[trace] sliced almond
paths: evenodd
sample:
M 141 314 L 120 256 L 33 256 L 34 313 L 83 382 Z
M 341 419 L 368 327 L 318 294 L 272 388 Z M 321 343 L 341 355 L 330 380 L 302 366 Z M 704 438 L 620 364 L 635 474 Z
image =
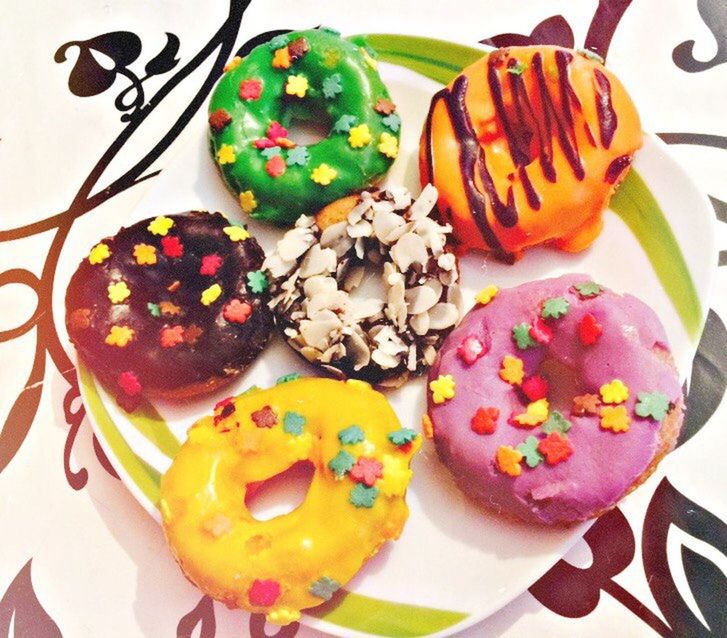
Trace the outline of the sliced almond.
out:
M 451 303 L 438 303 L 429 311 L 430 325 L 430 330 L 442 330 L 455 325 L 459 318 L 459 313 L 456 306 Z
M 394 262 L 402 272 L 406 272 L 412 264 L 426 264 L 428 260 L 428 252 L 423 239 L 418 235 L 412 232 L 408 232 L 401 236 L 391 249 L 391 256 Z

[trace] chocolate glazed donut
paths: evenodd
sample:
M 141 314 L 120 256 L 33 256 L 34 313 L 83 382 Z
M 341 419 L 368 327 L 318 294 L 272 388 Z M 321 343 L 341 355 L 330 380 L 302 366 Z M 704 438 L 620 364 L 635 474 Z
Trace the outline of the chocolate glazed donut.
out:
M 233 225 L 220 213 L 190 212 L 141 221 L 100 242 L 81 263 L 71 280 L 66 293 L 66 323 L 69 335 L 82 360 L 100 380 L 116 393 L 120 404 L 127 409 L 133 409 L 142 395 L 177 399 L 212 390 L 238 374 L 249 365 L 265 346 L 272 329 L 272 316 L 267 306 L 267 280 L 259 270 L 265 257 L 262 249 L 245 228 Z

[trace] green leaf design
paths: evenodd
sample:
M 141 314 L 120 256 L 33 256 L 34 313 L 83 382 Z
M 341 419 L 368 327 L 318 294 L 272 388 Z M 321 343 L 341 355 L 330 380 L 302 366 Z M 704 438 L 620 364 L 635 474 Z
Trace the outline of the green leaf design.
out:
M 569 302 L 563 297 L 556 297 L 548 299 L 543 303 L 543 307 L 541 312 L 541 316 L 546 319 L 548 318 L 552 318 L 556 319 L 566 315 L 569 310 Z
M 537 346 L 539 344 L 530 336 L 530 326 L 526 323 L 522 323 L 513 327 L 512 334 L 514 340 L 519 350 L 524 350 L 528 348 Z
M 557 432 L 560 434 L 565 434 L 572 428 L 572 424 L 559 410 L 552 410 L 546 420 L 541 427 L 543 432 L 547 434 Z
M 517 445 L 516 449 L 522 453 L 528 467 L 533 468 L 538 466 L 544 459 L 538 450 L 539 439 L 531 434 L 524 442 Z

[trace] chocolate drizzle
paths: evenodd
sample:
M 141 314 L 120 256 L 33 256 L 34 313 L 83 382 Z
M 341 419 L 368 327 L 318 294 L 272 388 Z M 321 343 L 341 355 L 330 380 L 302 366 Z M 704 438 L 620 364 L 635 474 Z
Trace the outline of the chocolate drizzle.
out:
M 601 137 L 601 142 L 604 148 L 608 149 L 612 141 L 618 123 L 617 116 L 613 108 L 611 100 L 610 82 L 604 73 L 598 70 L 594 71 L 595 76 L 598 89 L 596 96 L 596 107 L 598 115 Z
M 609 165 L 604 176 L 605 181 L 610 184 L 614 184 L 626 168 L 631 164 L 632 158 L 627 155 L 622 155 L 613 160 Z

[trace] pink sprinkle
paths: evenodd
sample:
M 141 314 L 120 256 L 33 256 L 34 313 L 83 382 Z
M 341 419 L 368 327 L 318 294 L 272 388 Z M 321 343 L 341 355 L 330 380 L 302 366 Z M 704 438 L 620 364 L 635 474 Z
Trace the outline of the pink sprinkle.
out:
M 267 138 L 261 138 L 254 141 L 253 144 L 257 149 L 271 148 L 276 146 L 276 142 L 272 139 L 265 137 Z
M 476 337 L 472 336 L 468 336 L 462 341 L 457 350 L 457 355 L 469 365 L 473 364 L 475 361 L 486 353 L 486 349 L 484 343 Z
M 549 389 L 548 381 L 543 377 L 539 375 L 534 375 L 528 378 L 521 384 L 521 389 L 530 402 L 533 402 L 546 397 Z
M 553 330 L 539 315 L 532 323 L 529 332 L 530 336 L 537 342 L 541 344 L 549 344 L 553 337 Z
M 269 126 L 267 132 L 267 137 L 272 140 L 276 140 L 276 138 L 287 138 L 288 132 L 286 128 L 276 121 L 272 121 Z
M 271 177 L 275 178 L 279 177 L 285 173 L 286 168 L 286 164 L 284 159 L 279 155 L 277 155 L 272 157 L 267 161 L 266 166 L 266 171 Z
M 205 275 L 214 276 L 222 264 L 222 258 L 218 255 L 213 253 L 202 257 L 201 261 L 200 272 L 201 275 Z
M 276 581 L 271 579 L 263 580 L 255 579 L 252 584 L 249 591 L 248 596 L 251 605 L 263 607 L 267 607 L 275 604 L 281 593 L 280 584 Z
M 120 374 L 118 380 L 118 384 L 127 396 L 133 396 L 138 395 L 141 391 L 142 387 L 135 373 L 131 371 L 125 371 Z
M 242 100 L 258 100 L 262 91 L 262 83 L 257 79 L 248 79 L 242 81 L 239 86 L 239 95 Z
M 181 257 L 183 254 L 183 246 L 178 236 L 167 235 L 161 239 L 163 254 L 168 257 L 175 258 Z

